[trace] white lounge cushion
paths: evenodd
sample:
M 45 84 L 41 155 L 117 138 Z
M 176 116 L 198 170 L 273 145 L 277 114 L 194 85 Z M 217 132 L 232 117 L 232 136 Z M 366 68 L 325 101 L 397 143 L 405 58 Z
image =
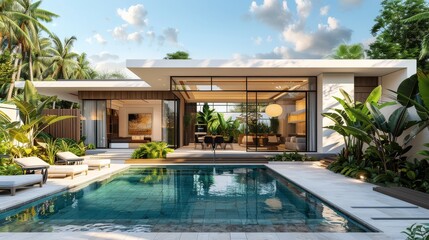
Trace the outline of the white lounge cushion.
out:
M 11 188 L 30 185 L 39 184 L 43 182 L 43 175 L 39 174 L 30 174 L 28 175 L 18 175 L 4 176 L 0 176 L 0 188 Z
M 90 167 L 96 167 L 100 169 L 101 167 L 108 166 L 110 167 L 111 161 L 110 159 L 85 159 L 83 162 L 83 164 L 88 165 Z
M 23 167 L 31 167 L 35 168 L 40 167 L 49 167 L 50 165 L 44 161 L 37 157 L 26 157 L 24 158 L 15 158 L 14 161 Z
M 88 171 L 88 165 L 51 165 L 48 171 L 48 175 L 51 176 L 55 176 L 63 174 L 68 175 L 69 175 L 73 178 L 75 174 L 77 174 L 85 172 L 87 173 Z
M 71 152 L 58 152 L 56 155 L 61 159 L 66 160 L 83 159 L 83 157 L 80 157 L 76 155 Z

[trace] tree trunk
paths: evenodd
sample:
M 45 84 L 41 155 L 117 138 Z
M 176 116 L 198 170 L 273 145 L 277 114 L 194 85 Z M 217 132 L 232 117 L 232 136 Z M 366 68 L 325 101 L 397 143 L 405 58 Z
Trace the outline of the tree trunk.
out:
M 17 47 L 16 54 L 18 55 L 15 57 L 14 64 L 14 68 L 15 70 L 13 74 L 12 73 L 12 77 L 8 92 L 6 100 L 9 101 L 11 100 L 14 90 L 15 86 L 15 81 L 16 79 L 18 74 L 18 70 L 15 69 L 18 67 L 19 59 L 18 54 L 20 53 L 21 45 L 20 43 Z
M 52 109 L 55 109 L 56 101 L 55 102 L 54 100 Z
M 33 78 L 33 68 L 32 53 L 30 48 L 29 53 L 29 70 L 30 80 L 32 83 L 34 79 Z
M 72 102 L 70 109 L 73 109 L 74 105 L 74 102 Z

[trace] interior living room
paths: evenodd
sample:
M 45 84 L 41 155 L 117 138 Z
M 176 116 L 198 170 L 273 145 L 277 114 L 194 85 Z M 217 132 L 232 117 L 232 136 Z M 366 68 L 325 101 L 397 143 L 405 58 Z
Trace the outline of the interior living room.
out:
M 182 97 L 186 103 L 185 116 L 188 116 L 195 121 L 185 126 L 185 142 L 193 143 L 194 149 L 207 149 L 207 137 L 221 136 L 219 147 L 225 149 L 253 152 L 290 151 L 299 151 L 310 152 L 315 151 L 315 134 L 316 94 L 314 77 L 172 77 L 172 84 L 174 91 Z M 207 121 L 207 116 L 199 116 L 212 114 L 214 120 Z M 226 131 L 222 128 L 224 124 L 229 125 Z M 204 113 L 204 104 L 207 108 Z M 220 122 L 218 118 L 224 118 Z

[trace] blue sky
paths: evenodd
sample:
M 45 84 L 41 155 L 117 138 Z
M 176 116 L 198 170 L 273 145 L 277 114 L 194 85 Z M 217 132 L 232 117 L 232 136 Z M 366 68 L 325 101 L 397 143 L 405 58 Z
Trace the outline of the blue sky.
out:
M 61 16 L 48 25 L 49 29 L 62 38 L 74 35 L 78 38 L 74 50 L 78 52 L 86 52 L 94 67 L 101 71 L 121 71 L 132 76 L 125 68 L 125 59 L 161 59 L 168 53 L 180 50 L 189 52 L 192 59 L 270 58 L 323 58 L 330 54 L 331 50 L 340 43 L 362 43 L 366 45 L 373 40 L 370 30 L 380 9 L 380 1 L 376 0 L 218 0 L 149 0 L 145 1 L 129 0 L 43 0 L 42 7 Z

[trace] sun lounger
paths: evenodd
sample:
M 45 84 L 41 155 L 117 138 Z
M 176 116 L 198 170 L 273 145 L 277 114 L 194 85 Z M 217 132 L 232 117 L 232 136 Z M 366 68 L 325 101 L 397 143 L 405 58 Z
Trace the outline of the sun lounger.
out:
M 73 179 L 76 174 L 85 173 L 87 176 L 88 172 L 88 165 L 82 165 L 84 164 L 80 165 L 52 165 L 50 166 L 48 176 L 51 177 L 56 177 L 71 176 L 71 179 Z
M 75 160 L 83 160 L 82 164 L 88 165 L 88 167 L 93 168 L 98 168 L 100 171 L 101 169 L 101 168 L 106 166 L 110 168 L 111 160 L 109 159 L 91 159 L 91 157 L 89 156 L 79 157 L 74 154 L 71 152 L 58 152 L 57 155 L 57 157 L 63 161 L 67 162 Z
M 45 162 L 39 158 L 37 157 L 28 157 L 24 158 L 17 158 L 13 160 L 18 164 L 24 169 L 24 168 L 29 169 L 36 169 L 40 167 L 46 167 L 46 173 L 50 176 L 69 176 L 73 179 L 75 175 L 81 173 L 85 172 L 87 175 L 88 169 L 88 165 L 50 165 Z M 49 173 L 48 171 L 47 167 L 48 169 L 49 167 Z
M 46 183 L 47 178 L 48 174 L 47 173 L 50 166 L 49 164 L 37 157 L 27 157 L 23 158 L 15 158 L 14 160 L 17 164 L 21 166 L 22 169 L 24 174 L 26 174 L 31 173 L 36 171 L 40 171 L 43 176 L 43 183 Z
M 38 184 L 39 184 L 41 188 L 43 184 L 43 175 L 41 174 L 33 174 L 29 175 L 16 175 L 4 176 L 0 176 L 0 189 L 3 189 L 10 190 L 11 195 L 14 196 L 17 188 L 21 188 Z

